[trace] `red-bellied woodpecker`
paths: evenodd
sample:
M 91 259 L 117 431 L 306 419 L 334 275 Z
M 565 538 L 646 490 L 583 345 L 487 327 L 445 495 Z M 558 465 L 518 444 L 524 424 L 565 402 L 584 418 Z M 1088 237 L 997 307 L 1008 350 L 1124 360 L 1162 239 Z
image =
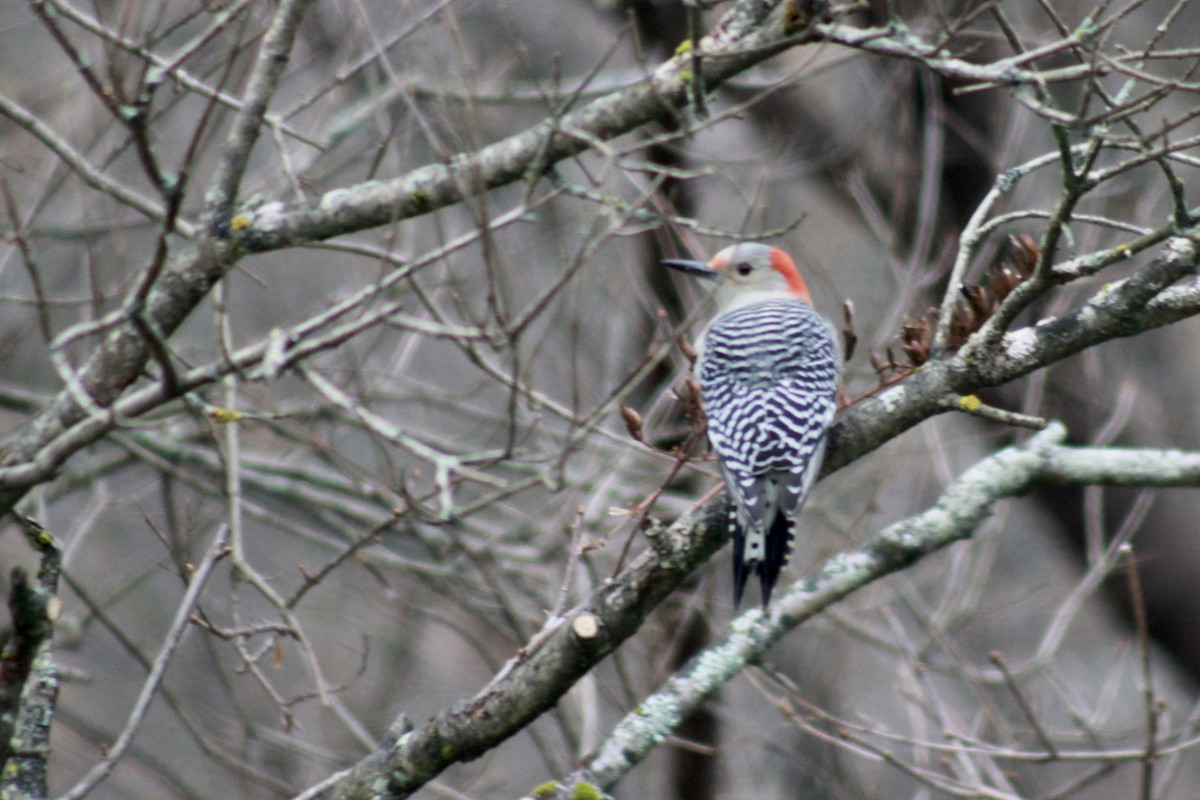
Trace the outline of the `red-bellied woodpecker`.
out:
M 795 519 L 820 469 L 826 444 L 826 433 L 835 412 L 838 383 L 839 357 L 830 325 L 812 308 L 810 294 L 792 259 L 780 249 L 757 243 L 744 243 L 725 248 L 708 261 L 664 260 L 665 265 L 715 282 L 715 312 L 696 347 L 702 398 L 708 422 L 708 433 L 728 489 L 734 550 L 733 564 L 735 604 L 739 604 L 750 572 L 758 573 L 764 609 L 789 553 Z

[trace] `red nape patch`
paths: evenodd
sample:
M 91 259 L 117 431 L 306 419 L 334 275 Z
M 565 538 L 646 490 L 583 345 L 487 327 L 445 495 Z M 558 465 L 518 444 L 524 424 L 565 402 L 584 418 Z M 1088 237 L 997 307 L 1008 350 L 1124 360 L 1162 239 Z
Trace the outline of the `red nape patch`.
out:
M 812 304 L 811 297 L 806 284 L 789 255 L 780 249 L 772 247 L 770 256 L 771 260 L 771 266 L 777 271 L 784 276 L 792 293 L 810 305 Z

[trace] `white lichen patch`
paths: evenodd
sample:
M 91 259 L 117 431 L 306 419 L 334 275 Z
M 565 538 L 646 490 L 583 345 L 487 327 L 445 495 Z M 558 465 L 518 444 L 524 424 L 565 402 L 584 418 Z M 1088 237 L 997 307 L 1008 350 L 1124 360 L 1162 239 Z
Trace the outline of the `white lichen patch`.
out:
M 245 209 L 234 217 L 232 226 L 236 229 L 248 229 L 259 232 L 273 230 L 282 226 L 286 218 L 287 208 L 286 204 L 275 200 L 253 208 Z
M 344 204 L 351 198 L 353 194 L 351 190 L 343 188 L 330 190 L 323 195 L 319 203 L 319 208 L 324 211 L 332 210 L 333 208 Z
M 379 203 L 394 204 L 399 198 L 393 182 L 370 180 L 355 185 L 349 188 L 332 189 L 321 196 L 318 206 L 321 211 L 331 212 L 360 209 Z M 422 192 L 418 188 L 415 192 Z
M 671 693 L 661 692 L 647 698 L 641 705 L 643 718 L 663 721 L 678 720 L 681 715 L 680 701 L 678 697 Z
M 954 516 L 949 510 L 941 506 L 934 506 L 921 516 L 921 538 L 925 538 L 930 535 L 939 536 L 956 527 Z
M 1166 242 L 1165 248 L 1172 256 L 1178 260 L 1192 261 L 1195 257 L 1195 243 L 1188 238 L 1180 236 L 1181 237 L 1173 237 Z
M 1038 335 L 1036 331 L 1030 328 L 1023 328 L 1018 330 L 1007 333 L 1004 338 L 1006 354 L 1012 361 L 1025 361 L 1032 357 L 1038 343 Z
M 874 561 L 868 554 L 858 551 L 845 553 L 827 563 L 826 571 L 835 575 L 842 576 L 860 574 L 872 569 Z
M 622 732 L 619 738 L 629 741 L 636 741 L 653 746 L 662 742 L 682 717 L 679 697 L 665 693 L 660 693 L 647 698 L 635 713 L 627 715 L 621 724 Z
M 745 636 L 750 634 L 761 621 L 762 617 L 761 611 L 754 613 L 753 611 L 745 614 L 740 614 L 731 621 L 729 629 L 730 633 L 735 636 Z
M 897 386 L 891 390 L 883 393 L 880 398 L 886 412 L 893 412 L 903 404 L 907 393 L 903 386 Z
M 723 646 L 709 648 L 701 653 L 690 674 L 689 681 L 696 692 L 706 693 L 713 691 L 726 683 L 741 671 L 746 663 L 746 652 L 752 648 L 753 642 L 748 631 L 739 634 L 735 633 L 731 635 Z M 750 614 L 749 618 L 761 620 L 761 616 Z

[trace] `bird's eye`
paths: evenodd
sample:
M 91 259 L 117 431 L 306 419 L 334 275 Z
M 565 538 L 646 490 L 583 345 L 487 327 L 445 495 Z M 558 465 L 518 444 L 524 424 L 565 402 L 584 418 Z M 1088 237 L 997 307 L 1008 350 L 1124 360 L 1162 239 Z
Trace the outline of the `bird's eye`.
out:
M 738 274 L 742 276 L 748 276 L 753 270 L 753 266 L 747 262 L 738 263 L 735 268 Z

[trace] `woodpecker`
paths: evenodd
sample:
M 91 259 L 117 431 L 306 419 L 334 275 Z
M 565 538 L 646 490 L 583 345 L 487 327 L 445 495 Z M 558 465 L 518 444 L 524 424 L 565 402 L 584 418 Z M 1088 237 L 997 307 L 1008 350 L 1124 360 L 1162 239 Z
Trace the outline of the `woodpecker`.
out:
M 750 572 L 758 574 L 764 610 L 790 551 L 795 519 L 822 465 L 827 433 L 835 412 L 840 360 L 831 327 L 812 307 L 810 294 L 792 259 L 778 248 L 758 243 L 741 243 L 721 250 L 708 262 L 666 259 L 664 265 L 717 283 L 712 295 L 716 310 L 695 347 L 702 400 L 708 422 L 708 433 L 728 490 L 733 544 L 734 602 L 739 606 Z

